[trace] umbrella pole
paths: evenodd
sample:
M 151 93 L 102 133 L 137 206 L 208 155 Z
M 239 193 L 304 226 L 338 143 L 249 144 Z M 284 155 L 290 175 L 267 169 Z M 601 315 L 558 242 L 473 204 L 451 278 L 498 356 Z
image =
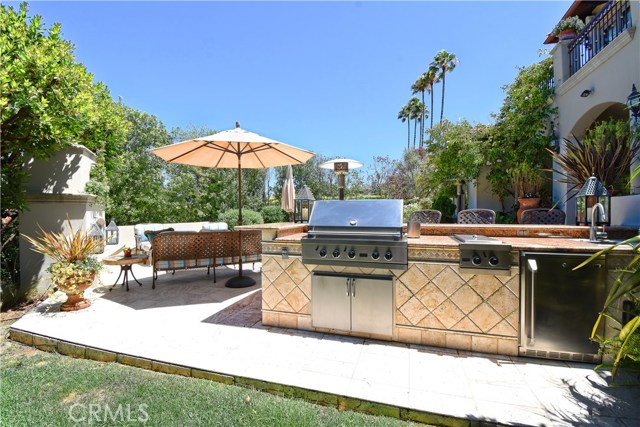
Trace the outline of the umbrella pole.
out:
M 242 257 L 243 253 L 242 246 L 242 230 L 238 230 L 239 264 L 239 272 L 238 276 L 231 278 L 226 282 L 225 286 L 231 288 L 241 288 L 253 286 L 257 283 L 253 278 L 249 277 L 243 276 L 243 272 Z M 240 151 L 238 148 L 238 169 L 237 173 L 238 177 L 238 208 L 239 206 L 238 225 L 242 226 L 242 190 L 241 157 Z

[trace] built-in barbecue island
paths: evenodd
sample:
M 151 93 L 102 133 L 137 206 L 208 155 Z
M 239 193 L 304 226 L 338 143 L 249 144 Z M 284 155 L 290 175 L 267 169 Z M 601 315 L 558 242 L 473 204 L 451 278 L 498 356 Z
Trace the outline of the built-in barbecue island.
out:
M 503 355 L 520 355 L 588 361 L 597 361 L 597 346 L 588 340 L 595 317 L 602 306 L 607 289 L 616 277 L 616 269 L 626 265 L 632 249 L 618 248 L 611 254 L 573 272 L 574 267 L 592 254 L 609 245 L 589 243 L 589 228 L 576 226 L 423 224 L 419 238 L 407 238 L 401 223 L 402 207 L 377 201 L 372 205 L 358 201 L 317 201 L 309 224 L 282 223 L 242 227 L 262 230 L 262 322 L 267 325 L 317 331 Z

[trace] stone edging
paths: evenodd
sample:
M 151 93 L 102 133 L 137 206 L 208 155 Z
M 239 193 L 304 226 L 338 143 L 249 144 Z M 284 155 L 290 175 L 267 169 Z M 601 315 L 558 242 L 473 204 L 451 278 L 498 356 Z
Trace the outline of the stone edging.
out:
M 494 426 L 498 427 L 504 425 L 491 420 L 472 420 L 422 411 L 324 392 L 317 391 L 296 386 L 284 385 L 272 382 L 237 376 L 228 375 L 154 360 L 90 347 L 48 337 L 13 328 L 9 328 L 9 339 L 48 352 L 55 352 L 67 356 L 104 362 L 113 362 L 163 373 L 180 375 L 253 389 L 288 398 L 296 398 L 320 405 L 335 407 L 340 410 L 350 410 L 440 426 L 455 427 L 483 427 Z

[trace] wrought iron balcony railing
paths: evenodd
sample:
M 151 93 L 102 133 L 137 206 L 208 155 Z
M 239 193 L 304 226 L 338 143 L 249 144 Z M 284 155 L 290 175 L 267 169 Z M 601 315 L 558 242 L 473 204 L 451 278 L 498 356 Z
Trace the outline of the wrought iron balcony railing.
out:
M 570 66 L 570 76 L 574 74 L 603 49 L 628 28 L 632 26 L 630 0 L 614 0 L 608 2 L 591 20 L 577 36 L 569 46 Z

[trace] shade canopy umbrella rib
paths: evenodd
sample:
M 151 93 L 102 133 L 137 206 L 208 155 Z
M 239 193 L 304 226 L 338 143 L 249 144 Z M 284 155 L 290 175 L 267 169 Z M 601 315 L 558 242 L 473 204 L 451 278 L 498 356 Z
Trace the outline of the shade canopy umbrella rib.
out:
M 242 168 L 263 169 L 268 167 L 301 164 L 312 158 L 315 154 L 309 151 L 288 145 L 243 129 L 237 122 L 235 128 L 206 136 L 176 143 L 149 150 L 154 154 L 169 162 L 203 167 L 218 168 L 237 168 L 238 184 L 238 225 L 242 225 Z M 228 280 L 225 286 L 232 287 L 247 287 L 255 284 L 255 280 L 242 274 L 242 236 L 240 231 L 239 244 L 240 251 L 238 276 Z

